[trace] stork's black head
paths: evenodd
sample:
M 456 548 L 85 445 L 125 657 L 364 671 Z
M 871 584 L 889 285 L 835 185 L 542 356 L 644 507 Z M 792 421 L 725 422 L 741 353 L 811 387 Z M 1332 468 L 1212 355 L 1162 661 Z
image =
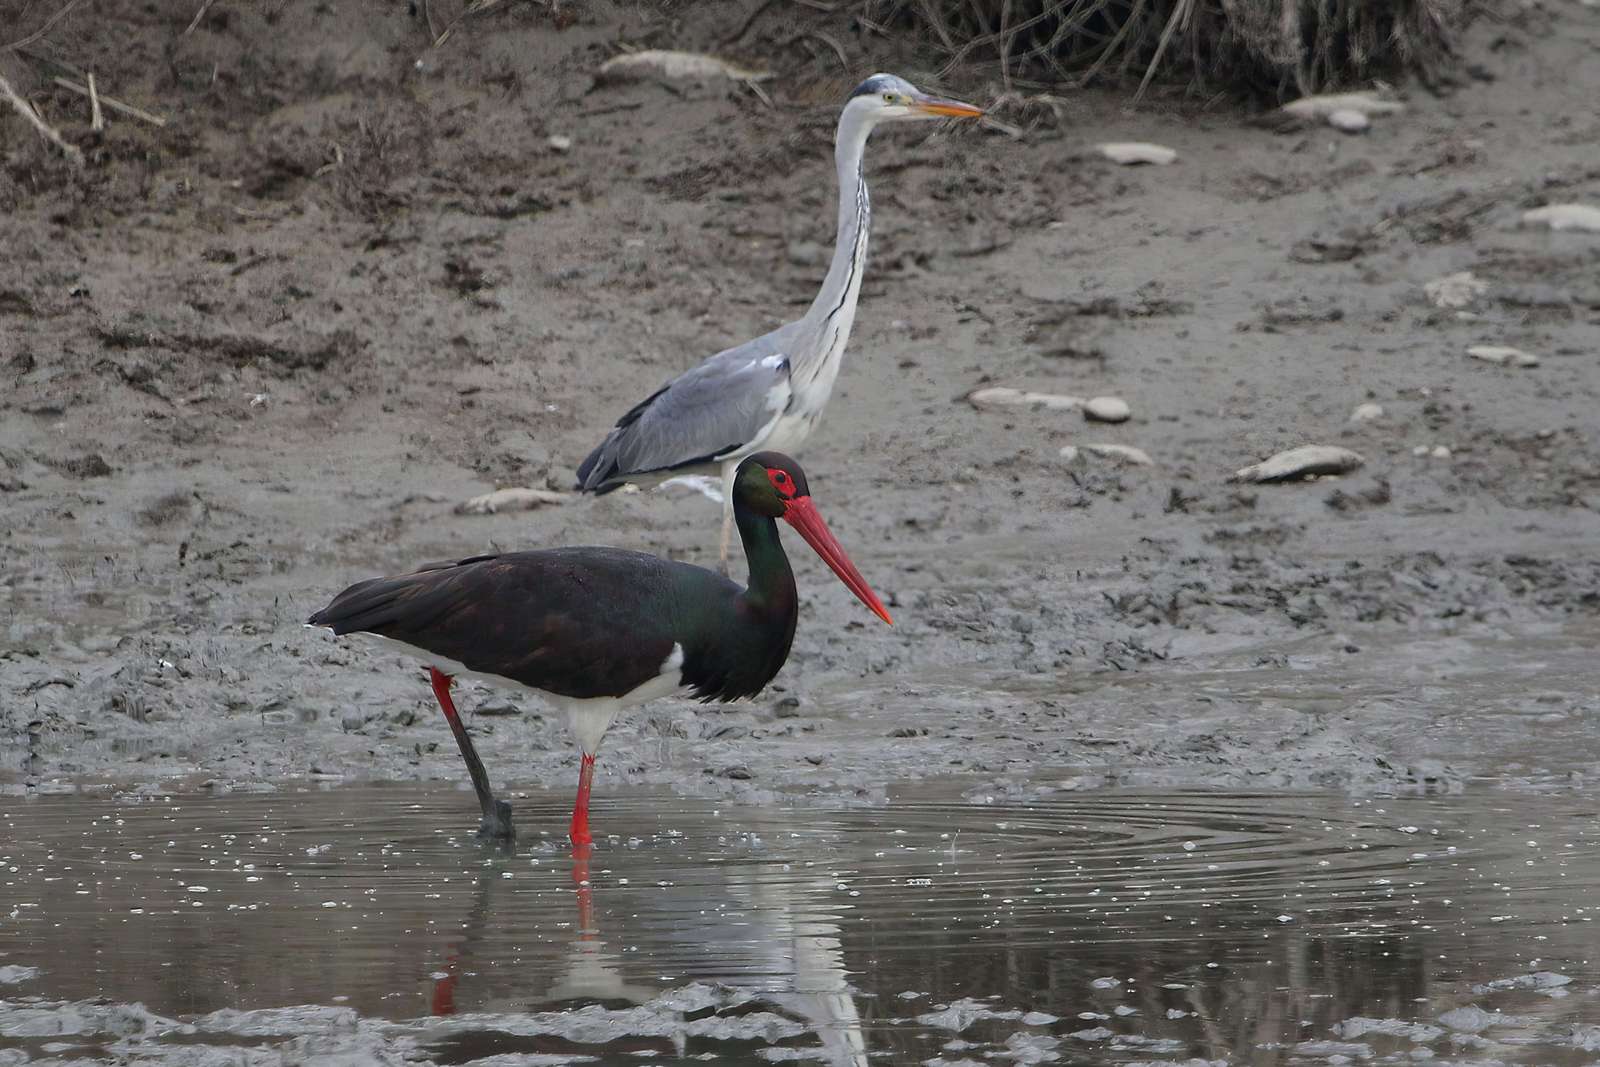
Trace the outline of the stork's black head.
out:
M 868 585 L 831 532 L 811 500 L 805 474 L 793 459 L 781 453 L 769 451 L 754 454 L 742 461 L 734 476 L 733 500 L 736 509 L 771 519 L 782 518 L 810 545 L 852 592 L 880 618 L 892 625 L 892 619 L 881 601 Z
M 809 489 L 804 471 L 795 460 L 781 453 L 769 451 L 754 454 L 742 461 L 736 471 L 733 495 L 735 504 L 755 513 L 773 518 L 783 517 L 793 499 L 809 497 Z

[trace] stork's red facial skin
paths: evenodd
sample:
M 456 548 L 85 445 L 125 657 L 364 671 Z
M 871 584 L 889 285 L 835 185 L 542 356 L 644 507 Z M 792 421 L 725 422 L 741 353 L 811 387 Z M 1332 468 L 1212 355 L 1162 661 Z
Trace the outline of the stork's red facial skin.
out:
M 802 537 L 855 595 L 879 617 L 888 624 L 893 625 L 892 617 L 851 561 L 818 512 L 810 498 L 806 496 L 790 499 L 783 517 Z
M 769 469 L 767 473 L 769 481 L 781 496 L 786 500 L 793 499 L 796 491 L 796 484 L 787 471 Z

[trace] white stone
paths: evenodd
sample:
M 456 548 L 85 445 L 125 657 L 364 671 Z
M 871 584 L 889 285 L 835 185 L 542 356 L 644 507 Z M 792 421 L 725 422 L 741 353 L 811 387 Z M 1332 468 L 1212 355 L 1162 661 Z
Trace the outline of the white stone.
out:
M 1386 411 L 1380 404 L 1369 402 L 1357 406 L 1353 411 L 1350 417 L 1351 422 L 1370 422 L 1384 417 Z
M 650 49 L 616 56 L 602 64 L 596 75 L 602 83 L 650 79 L 670 81 L 688 80 L 705 81 L 724 79 L 738 81 L 759 81 L 771 78 L 772 73 L 744 68 L 710 55 L 670 50 Z
M 1351 111 L 1359 113 L 1365 117 L 1387 114 L 1398 113 L 1404 110 L 1404 105 L 1398 102 L 1385 100 L 1365 91 L 1307 96 L 1285 105 L 1280 110 L 1297 118 L 1308 120 L 1327 119 L 1336 112 Z
M 1600 232 L 1600 207 L 1573 203 L 1551 205 L 1526 211 L 1522 214 L 1522 222 L 1530 224 L 1544 224 L 1555 230 L 1577 230 L 1591 232 Z
M 569 498 L 568 494 L 546 490 L 518 487 L 501 489 L 472 498 L 457 505 L 454 510 L 456 514 L 494 514 L 502 511 L 527 510 L 547 505 L 565 504 Z
M 1154 462 L 1146 452 L 1136 447 L 1112 443 L 1090 443 L 1080 446 L 1065 446 L 1060 451 L 1060 456 L 1070 462 L 1077 460 L 1083 453 L 1102 458 L 1114 459 L 1127 464 L 1141 466 L 1154 466 Z
M 558 134 L 552 135 L 547 139 L 548 146 L 554 151 L 561 153 L 569 152 L 573 145 L 573 141 L 571 137 Z
M 1123 165 L 1147 164 L 1164 166 L 1173 163 L 1177 158 L 1177 152 L 1169 147 L 1147 142 L 1112 142 L 1097 145 L 1097 150 L 1106 158 Z
M 1462 271 L 1425 283 L 1424 290 L 1431 303 L 1440 308 L 1464 308 L 1488 291 L 1489 284 L 1468 271 Z
M 1277 453 L 1264 461 L 1238 470 L 1229 480 L 1237 482 L 1272 482 L 1292 480 L 1315 476 L 1344 474 L 1359 468 L 1366 461 L 1358 452 L 1335 446 L 1307 445 Z
M 1343 132 L 1350 133 L 1361 133 L 1369 129 L 1371 124 L 1367 114 L 1359 110 L 1351 109 L 1339 109 L 1329 113 L 1326 118 L 1327 124 Z
M 1090 420 L 1111 423 L 1119 423 L 1127 421 L 1131 416 L 1131 409 L 1127 402 L 1115 396 L 1099 396 L 1089 399 L 1083 407 L 1084 416 Z
M 1011 407 L 1036 407 L 1051 410 L 1075 410 L 1081 408 L 1087 403 L 1083 398 L 1060 394 L 1053 394 L 1019 390 L 1008 387 L 991 387 L 973 391 L 966 396 L 968 401 L 978 408 Z
M 1451 457 L 1452 453 L 1451 449 L 1443 445 L 1437 445 L 1431 450 L 1429 454 L 1432 458 L 1439 459 L 1447 459 Z
M 1486 345 L 1475 345 L 1467 348 L 1467 354 L 1473 358 L 1499 365 L 1517 367 L 1534 367 L 1540 364 L 1539 358 L 1522 350 L 1508 346 Z

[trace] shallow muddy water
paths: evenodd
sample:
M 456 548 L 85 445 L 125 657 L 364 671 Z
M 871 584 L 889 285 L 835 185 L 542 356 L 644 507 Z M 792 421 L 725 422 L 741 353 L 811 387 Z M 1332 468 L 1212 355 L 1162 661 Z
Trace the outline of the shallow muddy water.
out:
M 567 797 L 535 792 L 517 801 L 524 842 L 506 852 L 476 842 L 472 795 L 452 789 L 391 785 L 212 797 L 103 795 L 7 798 L 0 833 L 0 1062 L 85 1057 L 140 1063 L 434 1062 L 444 1064 L 755 1062 L 1321 1062 L 1366 1059 L 1584 1063 L 1599 1051 L 1596 807 L 1588 798 L 1476 790 L 1465 795 L 1363 799 L 1331 794 L 1060 794 L 1026 807 L 951 801 L 959 785 L 899 790 L 886 807 L 741 809 L 634 791 L 605 795 L 595 813 L 602 836 L 586 865 L 558 842 Z

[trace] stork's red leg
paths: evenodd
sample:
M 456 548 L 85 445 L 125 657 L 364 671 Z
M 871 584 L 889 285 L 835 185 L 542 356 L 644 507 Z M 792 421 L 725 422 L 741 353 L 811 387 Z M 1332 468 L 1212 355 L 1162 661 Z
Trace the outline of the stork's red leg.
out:
M 511 811 L 509 803 L 494 797 L 486 771 L 450 697 L 451 677 L 430 666 L 430 678 L 433 690 L 453 733 L 479 799 L 482 815 L 479 831 L 481 836 L 509 840 L 515 837 L 510 815 Z
M 575 844 L 572 853 L 573 863 L 572 878 L 578 903 L 578 928 L 580 940 L 593 940 L 596 935 L 593 895 L 590 877 L 590 859 L 592 852 L 592 846 L 588 844 Z
M 596 756 L 584 752 L 581 759 L 580 780 L 570 830 L 570 837 L 573 844 L 579 846 L 586 846 L 592 843 L 588 819 L 590 795 Z

